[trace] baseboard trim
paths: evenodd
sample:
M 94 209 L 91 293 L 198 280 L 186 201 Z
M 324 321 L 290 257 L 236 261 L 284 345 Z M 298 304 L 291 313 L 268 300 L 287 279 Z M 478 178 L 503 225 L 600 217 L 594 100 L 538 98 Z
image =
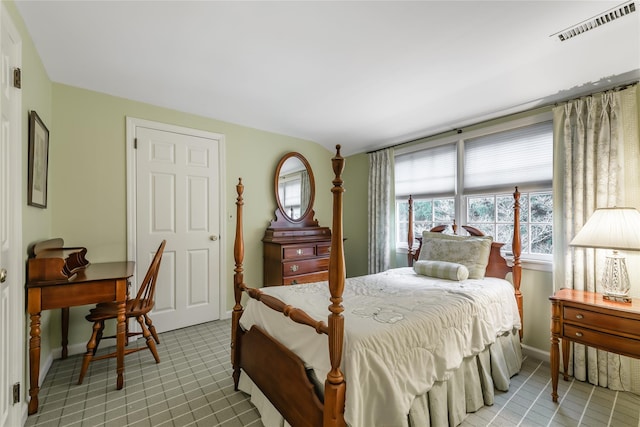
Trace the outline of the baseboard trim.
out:
M 522 351 L 525 356 L 529 357 L 545 362 L 550 362 L 550 353 L 545 351 L 540 350 L 540 349 L 522 344 Z
M 40 365 L 38 386 L 41 387 L 47 374 L 51 367 L 54 359 L 52 351 L 44 361 L 44 364 Z M 56 352 L 55 349 L 54 352 Z

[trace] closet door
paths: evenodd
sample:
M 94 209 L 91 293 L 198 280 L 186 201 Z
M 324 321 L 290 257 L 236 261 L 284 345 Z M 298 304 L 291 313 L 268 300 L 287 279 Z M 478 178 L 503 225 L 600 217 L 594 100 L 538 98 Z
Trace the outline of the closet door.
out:
M 220 234 L 220 189 L 219 150 L 220 140 L 146 127 L 136 127 L 137 147 L 136 152 L 136 242 L 137 278 L 141 280 L 161 240 L 167 240 L 156 288 L 156 301 L 151 317 L 157 330 L 161 332 L 219 319 L 220 315 L 220 259 L 221 255 Z

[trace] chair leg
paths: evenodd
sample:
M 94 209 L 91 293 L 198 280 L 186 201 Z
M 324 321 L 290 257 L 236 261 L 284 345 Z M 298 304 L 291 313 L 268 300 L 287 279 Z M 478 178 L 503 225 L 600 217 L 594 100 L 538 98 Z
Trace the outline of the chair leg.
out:
M 98 334 L 100 330 L 104 328 L 104 321 L 97 321 L 99 322 L 94 322 L 92 335 L 87 345 L 87 351 L 84 356 L 83 359 L 81 370 L 79 377 L 78 384 L 82 384 L 85 375 L 88 369 L 89 365 L 93 358 L 95 352 L 96 346 L 96 339 Z
M 157 352 L 156 344 L 145 324 L 143 316 L 137 316 L 137 320 L 141 327 L 143 336 L 145 338 L 147 346 L 152 353 L 157 364 L 161 361 Z
M 100 322 L 100 327 L 97 333 L 96 338 L 96 343 L 94 348 L 93 349 L 93 355 L 95 356 L 102 338 L 103 338 L 104 326 L 104 321 Z
M 155 327 L 152 323 L 152 321 L 149 316 L 145 314 L 144 316 L 146 324 L 156 343 L 160 344 L 159 338 L 156 331 Z

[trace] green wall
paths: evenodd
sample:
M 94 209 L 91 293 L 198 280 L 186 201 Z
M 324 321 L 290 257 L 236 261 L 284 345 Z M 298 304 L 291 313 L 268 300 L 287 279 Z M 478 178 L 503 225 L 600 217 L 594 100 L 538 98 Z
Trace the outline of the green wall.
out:
M 52 212 L 52 235 L 63 237 L 68 246 L 87 246 L 87 258 L 93 262 L 127 260 L 126 185 L 126 116 L 218 133 L 225 135 L 225 189 L 226 211 L 223 216 L 226 220 L 221 231 L 226 241 L 226 262 L 227 282 L 220 285 L 226 286 L 227 296 L 226 307 L 230 310 L 233 304 L 232 279 L 234 265 L 233 248 L 235 230 L 236 194 L 235 186 L 241 176 L 245 186 L 244 197 L 245 281 L 252 286 L 260 286 L 262 275 L 262 239 L 265 229 L 273 218 L 276 205 L 273 187 L 273 179 L 278 161 L 286 152 L 297 151 L 307 158 L 315 175 L 316 189 L 315 213 L 320 224 L 330 226 L 331 216 L 331 152 L 313 142 L 262 131 L 60 84 L 53 83 L 53 111 L 55 126 L 55 139 L 52 135 L 50 162 L 50 204 Z M 90 334 L 90 325 L 83 318 L 87 311 L 86 307 L 71 308 L 70 345 L 85 342 Z M 51 323 L 51 338 L 58 343 L 60 332 L 55 318 Z
M 368 274 L 368 218 L 367 214 L 368 206 L 368 174 L 369 162 L 368 155 L 363 153 L 347 157 L 345 163 L 345 170 L 343 175 L 345 192 L 344 197 L 344 211 L 343 220 L 345 256 L 346 271 L 347 277 L 353 277 Z

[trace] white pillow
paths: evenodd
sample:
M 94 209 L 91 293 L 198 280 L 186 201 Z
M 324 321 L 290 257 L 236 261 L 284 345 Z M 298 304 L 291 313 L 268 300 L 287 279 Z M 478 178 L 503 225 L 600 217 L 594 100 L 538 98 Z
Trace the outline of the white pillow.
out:
M 493 240 L 491 236 L 455 236 L 425 231 L 423 234 L 423 243 L 419 256 L 419 260 L 424 260 L 445 261 L 464 265 L 469 270 L 469 279 L 479 279 L 484 278 Z
M 469 275 L 469 271 L 466 266 L 462 265 L 463 264 L 441 261 L 419 260 L 414 263 L 414 271 L 418 274 L 438 278 L 457 281 L 466 280 Z

